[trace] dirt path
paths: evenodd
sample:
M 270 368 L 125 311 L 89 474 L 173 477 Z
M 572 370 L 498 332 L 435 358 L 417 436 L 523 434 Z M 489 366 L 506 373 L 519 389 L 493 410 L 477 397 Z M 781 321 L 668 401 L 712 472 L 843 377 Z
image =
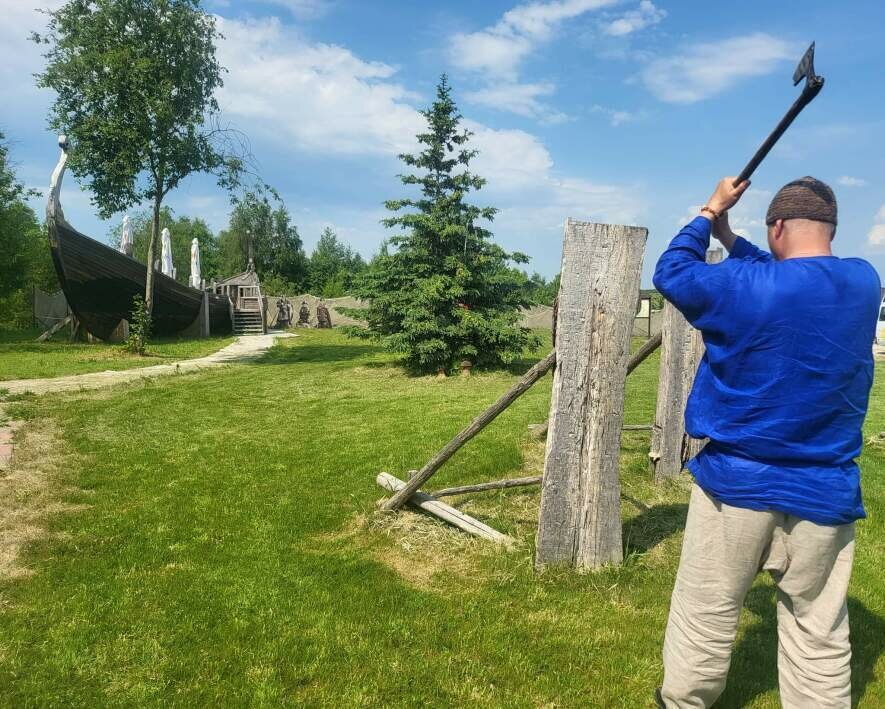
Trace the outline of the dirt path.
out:
M 10 394 L 22 394 L 28 392 L 38 395 L 68 391 L 100 388 L 132 381 L 200 370 L 237 362 L 253 360 L 264 354 L 274 343 L 276 339 L 298 336 L 291 333 L 278 332 L 260 336 L 242 336 L 234 343 L 208 356 L 166 364 L 120 371 L 109 371 L 42 379 L 18 380 L 9 380 L 0 382 L 0 389 L 4 389 Z

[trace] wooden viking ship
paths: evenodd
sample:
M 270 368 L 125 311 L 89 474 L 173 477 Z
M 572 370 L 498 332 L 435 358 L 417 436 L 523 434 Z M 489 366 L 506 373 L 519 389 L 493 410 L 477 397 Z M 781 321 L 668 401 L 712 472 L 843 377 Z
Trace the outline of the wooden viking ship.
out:
M 48 235 L 52 257 L 60 283 L 72 312 L 90 334 L 104 340 L 108 339 L 122 321 L 131 319 L 134 297 L 145 293 L 147 269 L 143 263 L 79 232 L 66 221 L 60 203 L 60 190 L 67 159 L 68 143 L 62 135 L 59 140 L 62 153 L 52 176 L 47 212 Z M 168 336 L 181 333 L 196 323 L 204 297 L 203 291 L 185 285 L 154 269 L 153 335 Z M 207 293 L 210 333 L 231 333 L 231 303 L 227 296 Z

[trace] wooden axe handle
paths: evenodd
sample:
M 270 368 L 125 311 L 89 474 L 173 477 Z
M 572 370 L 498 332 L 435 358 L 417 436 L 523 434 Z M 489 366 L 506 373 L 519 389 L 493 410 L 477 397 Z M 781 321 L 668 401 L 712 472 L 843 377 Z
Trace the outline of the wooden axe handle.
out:
M 733 183 L 735 187 L 749 178 L 799 114 L 819 93 L 824 83 L 822 77 L 816 77 L 816 81 L 807 83 L 799 97 L 793 104 L 772 132 L 758 149 L 752 158 L 747 164 Z

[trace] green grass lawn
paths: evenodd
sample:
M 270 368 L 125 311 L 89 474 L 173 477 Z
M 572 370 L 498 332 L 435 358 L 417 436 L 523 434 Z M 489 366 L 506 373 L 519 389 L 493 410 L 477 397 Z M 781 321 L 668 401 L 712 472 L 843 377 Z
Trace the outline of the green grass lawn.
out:
M 179 360 L 208 355 L 234 341 L 234 337 L 212 337 L 204 339 L 158 339 L 151 342 L 145 356 L 134 355 L 126 352 L 121 344 L 70 342 L 64 337 L 59 336 L 48 342 L 36 342 L 39 331 L 0 331 L 0 380 L 44 378 L 111 370 L 121 370 L 169 363 Z
M 687 477 L 658 488 L 649 481 L 647 432 L 625 433 L 622 457 L 626 554 L 624 566 L 582 575 L 558 571 L 534 575 L 532 559 L 539 490 L 526 488 L 453 499 L 453 503 L 522 541 L 508 553 L 416 514 L 374 515 L 379 470 L 400 475 L 420 466 L 479 411 L 498 397 L 532 361 L 531 357 L 509 372 L 475 374 L 469 379 L 410 378 L 376 347 L 329 331 L 301 331 L 256 363 L 98 392 L 30 399 L 10 405 L 12 413 L 32 421 L 22 434 L 21 465 L 49 472 L 49 493 L 22 492 L 17 504 L 36 506 L 47 532 L 27 543 L 16 578 L 0 579 L 0 706 L 311 706 L 648 707 L 661 673 L 660 648 L 678 555 L 689 487 Z M 862 458 L 869 519 L 860 525 L 851 598 L 855 693 L 862 707 L 885 707 L 885 580 L 881 574 L 885 548 L 885 450 L 869 447 Z M 454 457 L 429 488 L 540 472 L 544 445 L 529 438 L 526 427 L 547 417 L 549 375 Z M 774 588 L 761 577 L 750 594 L 722 707 L 777 707 Z M 650 358 L 628 380 L 626 423 L 649 423 L 653 418 L 658 359 Z M 885 429 L 885 385 L 879 376 L 866 434 Z

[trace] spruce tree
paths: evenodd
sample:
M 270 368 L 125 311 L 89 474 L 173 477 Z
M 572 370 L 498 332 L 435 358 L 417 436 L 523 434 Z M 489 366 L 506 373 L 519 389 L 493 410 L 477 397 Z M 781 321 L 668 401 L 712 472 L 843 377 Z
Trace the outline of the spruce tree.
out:
M 380 338 L 388 349 L 405 354 L 408 366 L 420 373 L 454 369 L 464 359 L 485 367 L 500 365 L 517 359 L 532 339 L 528 330 L 520 326 L 519 307 L 528 307 L 525 275 L 508 264 L 528 262 L 525 254 L 508 253 L 492 241 L 492 233 L 477 222 L 493 220 L 496 208 L 475 206 L 465 201 L 469 192 L 481 189 L 486 180 L 470 172 L 469 165 L 478 152 L 467 146 L 472 133 L 460 126 L 461 116 L 453 100 L 446 75 L 441 76 L 434 103 L 422 113 L 427 122 L 427 130 L 416 135 L 422 149 L 417 155 L 403 154 L 398 157 L 415 172 L 398 175 L 403 185 L 420 187 L 420 197 L 389 200 L 384 206 L 397 215 L 384 219 L 385 226 L 403 230 L 389 238 L 390 250 L 377 255 L 356 289 L 357 295 L 371 302 L 364 314 L 371 333 Z

